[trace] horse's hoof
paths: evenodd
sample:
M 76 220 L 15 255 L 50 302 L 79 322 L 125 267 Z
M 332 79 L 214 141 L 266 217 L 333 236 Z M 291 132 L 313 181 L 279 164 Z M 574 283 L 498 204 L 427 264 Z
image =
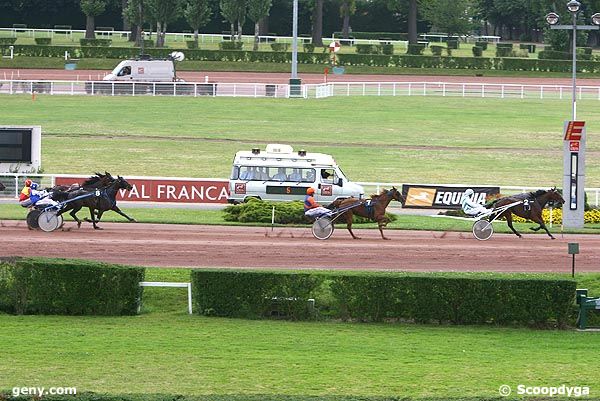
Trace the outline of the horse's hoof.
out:
M 139 222 L 135 219 L 131 219 L 131 222 L 136 223 L 137 223 Z
M 389 240 L 391 239 L 387 237 L 383 237 L 384 240 Z
M 557 239 L 555 237 L 551 236 L 549 237 L 554 240 L 555 239 Z
M 94 229 L 97 230 L 103 230 L 103 228 L 95 226 Z

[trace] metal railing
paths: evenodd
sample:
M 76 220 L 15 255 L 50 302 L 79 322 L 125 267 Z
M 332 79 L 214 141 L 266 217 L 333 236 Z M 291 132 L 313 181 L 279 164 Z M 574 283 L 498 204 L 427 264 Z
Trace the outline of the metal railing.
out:
M 560 85 L 499 84 L 495 83 L 459 83 L 437 82 L 332 82 L 324 84 L 305 84 L 307 97 L 316 98 L 331 96 L 431 96 L 454 97 L 532 99 L 570 99 L 572 87 Z M 587 99 L 600 100 L 600 86 L 582 86 L 577 87 L 577 95 L 579 99 Z
M 17 198 L 26 178 L 32 178 L 43 187 L 50 187 L 54 186 L 57 176 L 63 177 L 84 178 L 88 178 L 89 175 L 55 174 L 14 173 L 0 173 L 0 182 L 6 186 L 5 190 L 0 192 L 0 198 Z M 378 193 L 384 188 L 388 189 L 392 187 L 401 188 L 404 183 L 384 182 L 355 182 L 363 186 L 366 194 Z M 523 186 L 500 186 L 500 191 L 502 195 L 510 195 L 534 191 L 543 188 L 548 188 L 552 185 L 535 187 Z M 596 207 L 600 207 L 600 188 L 584 188 L 588 198 L 588 203 Z M 149 180 L 153 179 L 162 180 L 195 180 L 194 178 L 176 177 L 127 176 L 128 179 L 138 179 Z M 420 185 L 449 187 L 450 186 L 457 186 L 461 187 L 470 186 L 476 187 L 495 186 L 488 184 L 418 184 Z M 224 180 L 221 178 L 203 178 L 200 180 Z
M 24 80 L 0 79 L 0 94 L 21 94 L 44 93 L 52 95 L 60 95 L 157 96 L 195 96 L 260 97 L 270 97 L 285 98 L 290 97 L 290 88 L 289 84 L 248 83 L 167 82 L 86 81 L 48 80 Z M 541 85 L 478 83 L 416 82 L 332 82 L 324 84 L 300 84 L 300 97 L 321 98 L 335 96 L 430 96 L 486 98 L 535 99 L 570 99 L 572 87 L 559 85 Z M 600 100 L 600 86 L 578 86 L 578 99 Z
M 209 83 L 187 82 L 138 82 L 106 81 L 22 80 L 0 80 L 0 94 L 30 94 L 71 95 L 140 96 L 194 96 L 257 97 L 269 97 L 286 98 L 290 96 L 288 84 L 240 83 Z

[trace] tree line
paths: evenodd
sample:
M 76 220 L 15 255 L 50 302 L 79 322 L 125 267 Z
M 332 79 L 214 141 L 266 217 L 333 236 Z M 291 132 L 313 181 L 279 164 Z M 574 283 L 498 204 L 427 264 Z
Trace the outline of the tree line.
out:
M 111 26 L 118 30 L 131 30 L 131 39 L 140 42 L 142 31 L 155 33 L 157 47 L 163 45 L 166 31 L 192 31 L 197 39 L 198 33 L 215 33 L 228 32 L 233 40 L 244 34 L 254 33 L 256 44 L 258 35 L 290 35 L 292 0 L 48 0 L 0 0 L 0 26 L 9 27 L 16 23 L 22 23 L 32 27 L 51 27 L 55 24 L 67 24 L 77 28 L 86 27 L 86 37 L 93 38 L 95 26 Z M 352 36 L 352 32 L 403 32 L 411 43 L 417 43 L 418 34 L 433 31 L 456 35 L 474 33 L 484 35 L 498 35 L 508 40 L 541 41 L 546 25 L 543 17 L 550 11 L 558 12 L 564 20 L 568 18 L 565 0 L 325 0 L 299 0 L 299 34 L 310 37 L 317 46 L 322 45 L 322 37 L 328 37 L 334 32 L 340 32 L 343 37 Z M 581 21 L 595 12 L 600 12 L 600 0 L 581 0 L 582 6 Z

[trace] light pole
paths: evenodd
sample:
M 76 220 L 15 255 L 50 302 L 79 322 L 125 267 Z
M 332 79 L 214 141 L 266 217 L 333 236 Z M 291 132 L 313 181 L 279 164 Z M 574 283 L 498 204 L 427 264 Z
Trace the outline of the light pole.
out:
M 292 56 L 291 77 L 289 81 L 290 97 L 302 97 L 301 84 L 301 79 L 298 78 L 297 73 L 297 64 L 298 42 L 298 0 L 293 0 L 293 12 L 292 35 Z
M 563 195 L 566 201 L 563 207 L 563 227 L 568 228 L 582 228 L 584 224 L 585 193 L 584 189 L 585 183 L 585 122 L 577 120 L 577 108 L 576 103 L 577 99 L 576 80 L 576 38 L 578 30 L 598 30 L 600 23 L 600 13 L 592 14 L 592 21 L 595 25 L 577 25 L 577 16 L 582 5 L 576 0 L 570 0 L 566 6 L 572 17 L 572 25 L 558 25 L 560 18 L 554 11 L 544 16 L 551 29 L 572 30 L 572 121 L 565 121 L 564 128 L 563 155 Z

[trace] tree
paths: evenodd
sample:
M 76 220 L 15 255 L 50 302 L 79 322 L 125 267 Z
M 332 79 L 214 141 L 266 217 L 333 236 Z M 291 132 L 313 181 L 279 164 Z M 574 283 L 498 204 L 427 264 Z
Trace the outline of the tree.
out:
M 323 45 L 322 39 L 323 33 L 323 4 L 324 0 L 315 0 L 314 6 L 312 14 L 312 43 L 316 46 L 322 47 Z
M 235 24 L 237 20 L 238 13 L 237 8 L 238 8 L 237 4 L 237 0 L 220 0 L 220 10 L 222 15 L 230 24 L 231 40 L 234 40 L 235 32 Z
M 135 28 L 135 35 L 131 34 L 135 37 L 135 45 L 138 47 L 142 45 L 143 37 L 142 33 L 143 25 L 147 18 L 143 0 L 129 0 L 127 7 L 123 11 L 123 15 Z
M 212 10 L 208 1 L 209 0 L 187 0 L 184 10 L 184 15 L 186 20 L 190 26 L 194 31 L 194 39 L 197 47 L 198 43 L 198 35 L 199 29 L 207 24 L 211 21 Z
M 342 0 L 340 8 L 340 15 L 343 19 L 342 30 L 342 35 L 346 40 L 349 36 L 350 20 L 350 16 L 356 12 L 356 0 Z
M 81 9 L 86 16 L 86 28 L 85 39 L 95 39 L 95 16 L 102 14 L 105 10 L 106 4 L 105 0 L 81 0 Z
M 418 40 L 417 24 L 418 10 L 418 5 L 417 0 L 386 0 L 387 6 L 391 11 L 396 12 L 406 12 L 405 8 L 408 8 L 407 12 L 408 16 L 408 39 L 410 44 L 416 44 Z
M 474 26 L 470 19 L 470 15 L 473 11 L 470 0 L 421 0 L 420 7 L 423 17 L 432 23 L 436 29 L 444 32 L 451 36 L 459 34 L 468 34 Z
M 270 14 L 269 13 L 272 4 L 272 0 L 248 0 L 248 17 L 253 21 L 255 26 L 254 39 L 253 51 L 257 51 L 258 49 L 260 26 L 259 21 Z
M 150 18 L 156 22 L 157 31 L 156 47 L 164 47 L 164 41 L 168 23 L 169 23 L 177 19 L 181 14 L 181 10 L 182 4 L 181 0 L 146 0 Z

